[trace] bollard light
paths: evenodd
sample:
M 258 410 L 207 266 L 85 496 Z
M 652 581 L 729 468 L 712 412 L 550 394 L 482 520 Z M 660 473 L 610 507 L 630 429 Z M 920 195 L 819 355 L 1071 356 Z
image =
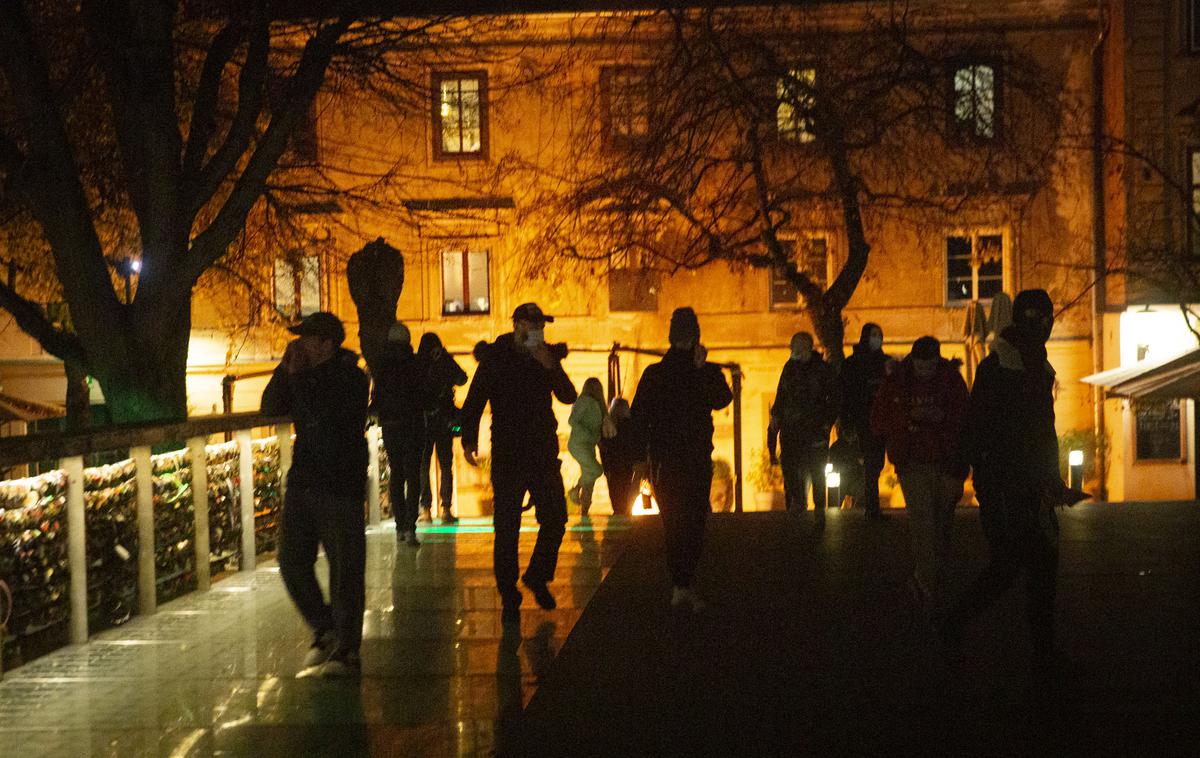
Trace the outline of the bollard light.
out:
M 831 465 L 827 464 L 826 483 L 825 493 L 826 497 L 826 509 L 835 508 L 840 508 L 841 504 L 840 487 L 840 473 L 832 469 Z
M 639 490 L 639 493 L 635 499 L 631 511 L 631 515 L 638 516 L 657 514 L 659 510 L 653 495 L 651 486 L 649 480 L 642 480 Z
M 833 488 L 835 489 L 840 487 L 840 473 L 833 471 L 827 471 L 826 482 L 828 488 Z
M 834 468 L 832 462 L 827 462 L 825 465 L 825 472 L 827 477 L 834 472 Z
M 1071 488 L 1078 489 L 1082 487 L 1083 480 L 1084 458 L 1084 451 L 1076 449 L 1068 452 L 1068 484 Z

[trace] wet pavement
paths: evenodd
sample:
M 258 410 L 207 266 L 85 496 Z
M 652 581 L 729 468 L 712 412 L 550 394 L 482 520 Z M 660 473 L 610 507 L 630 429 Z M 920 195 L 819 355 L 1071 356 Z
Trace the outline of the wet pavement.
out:
M 5 674 L 0 684 L 0 756 L 45 756 L 267 756 L 352 755 L 463 756 L 490 755 L 515 720 L 616 557 L 629 522 L 596 517 L 589 525 L 570 524 L 564 542 L 554 589 L 559 608 L 543 612 L 527 596 L 519 633 L 503 633 L 491 569 L 492 533 L 487 519 L 464 519 L 460 526 L 420 529 L 421 548 L 396 547 L 392 525 L 368 531 L 367 605 L 361 681 L 332 681 L 296 677 L 312 638 L 288 599 L 273 561 L 215 583 L 209 593 L 195 593 L 161 607 L 158 613 L 95 636 L 87 645 L 65 648 Z M 530 516 L 521 533 L 522 563 L 530 554 L 537 528 Z

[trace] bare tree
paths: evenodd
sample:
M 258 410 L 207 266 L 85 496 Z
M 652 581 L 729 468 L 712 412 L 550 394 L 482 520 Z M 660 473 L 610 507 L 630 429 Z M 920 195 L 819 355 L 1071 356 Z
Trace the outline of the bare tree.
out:
M 161 0 L 85 0 L 77 5 L 31 0 L 0 0 L 0 227 L 19 275 L 0 282 L 0 304 L 44 349 L 66 362 L 71 376 L 95 376 L 116 422 L 178 417 L 186 413 L 185 378 L 193 293 L 197 287 L 234 284 L 251 290 L 269 281 L 269 260 L 280 253 L 321 243 L 312 232 L 314 213 L 335 226 L 357 207 L 396 208 L 396 186 L 411 177 L 402 164 L 386 166 L 368 176 L 336 163 L 340 156 L 305 149 L 319 94 L 351 93 L 374 100 L 377 113 L 428 112 L 430 87 L 424 63 L 457 50 L 468 33 L 512 21 L 481 22 L 472 29 L 461 19 L 446 17 L 405 19 L 335 15 L 300 19 L 272 16 L 278 4 L 257 0 L 234 4 Z M 57 318 L 40 303 L 65 300 L 70 318 Z
M 618 73 L 625 81 L 602 83 L 595 110 L 611 121 L 577 142 L 576 169 L 548 181 L 535 256 L 614 266 L 637 265 L 669 273 L 722 262 L 778 270 L 793 284 L 831 360 L 841 362 L 844 339 L 842 312 L 852 298 L 873 252 L 872 238 L 884 224 L 903 217 L 917 224 L 937 224 L 975 209 L 1004 207 L 1017 216 L 1047 179 L 1059 126 L 1049 85 L 1042 71 L 998 36 L 982 38 L 920 32 L 888 2 L 879 14 L 868 13 L 851 27 L 788 5 L 752 14 L 737 9 L 673 11 L 637 21 L 642 62 Z M 831 278 L 800 264 L 783 239 L 790 230 L 841 228 L 847 249 Z M 980 78 L 956 92 L 955 81 L 967 64 L 952 51 L 988 51 L 987 65 L 965 69 Z M 639 112 L 631 79 L 651 95 Z M 1003 112 L 997 99 L 1002 66 L 1006 99 Z M 661 44 L 644 43 L 650 27 Z

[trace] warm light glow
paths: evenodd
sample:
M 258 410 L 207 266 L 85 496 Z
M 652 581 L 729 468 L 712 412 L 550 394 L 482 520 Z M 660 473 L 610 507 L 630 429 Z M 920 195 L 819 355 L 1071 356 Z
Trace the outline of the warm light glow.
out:
M 131 259 L 129 266 L 132 272 L 136 273 L 141 271 L 142 265 L 140 259 Z
M 653 515 L 659 513 L 657 503 L 653 497 L 651 487 L 648 480 L 643 480 L 640 487 L 640 491 L 634 502 L 631 512 L 633 516 Z
M 1120 315 L 1120 366 L 1125 367 L 1132 366 L 1143 360 L 1160 360 L 1196 348 L 1196 342 L 1178 306 L 1165 307 L 1131 308 Z
M 833 472 L 833 464 L 831 463 L 826 463 L 825 468 L 825 472 L 827 476 Z
M 1069 466 L 1081 466 L 1084 462 L 1084 454 L 1082 450 L 1071 450 L 1068 456 Z
M 840 487 L 840 473 L 835 471 L 828 471 L 826 478 L 826 485 L 828 489 L 835 489 Z

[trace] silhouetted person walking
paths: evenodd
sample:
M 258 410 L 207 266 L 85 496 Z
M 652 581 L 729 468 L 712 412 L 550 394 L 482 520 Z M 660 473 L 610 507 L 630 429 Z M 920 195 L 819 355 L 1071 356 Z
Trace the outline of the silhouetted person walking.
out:
M 597 447 L 603 438 L 603 432 L 607 415 L 603 397 L 603 389 L 598 378 L 590 377 L 585 381 L 582 389 L 572 408 L 569 420 L 571 430 L 568 442 L 568 451 L 580 466 L 580 477 L 571 491 L 572 498 L 579 505 L 583 518 L 589 515 L 595 483 L 603 473 L 603 468 L 597 457 Z
M 305 669 L 320 665 L 317 673 L 324 676 L 351 676 L 359 674 L 365 591 L 364 578 L 366 557 L 363 502 L 365 497 L 368 455 L 365 438 L 369 385 L 366 374 L 357 367 L 358 356 L 340 347 L 345 337 L 341 321 L 331 313 L 317 312 L 290 329 L 299 338 L 289 344 L 261 399 L 262 414 L 292 417 L 296 438 L 283 509 L 279 549 L 280 573 L 291 598 L 314 633 L 314 642 L 304 661 Z M 326 603 L 314 571 L 319 546 L 323 547 L 330 567 L 330 603 Z
M 768 432 L 768 449 L 771 460 L 776 461 L 775 447 L 777 438 L 781 448 L 779 459 L 784 479 L 787 508 L 792 513 L 802 513 L 807 507 L 807 482 L 811 482 L 816 519 L 820 521 L 824 519 L 826 503 L 826 466 L 828 462 L 830 433 L 839 410 L 839 389 L 834 371 L 814 349 L 813 336 L 806 332 L 798 332 L 791 339 L 791 355 L 781 373 L 771 411 Z
M 877 391 L 884 381 L 891 358 L 883 352 L 883 330 L 876 323 L 865 323 L 862 328 L 859 340 L 841 368 L 841 409 L 839 436 L 850 438 L 863 459 L 863 505 L 868 517 L 875 518 L 881 516 L 879 493 L 879 478 L 884 467 L 885 443 L 872 433 L 870 422 L 870 413 Z
M 969 399 L 967 387 L 958 369 L 960 363 L 941 358 L 939 341 L 926 335 L 915 342 L 910 353 L 883 383 L 875 399 L 872 415 L 872 432 L 886 442 L 888 456 L 895 466 L 905 498 L 914 563 L 913 589 L 923 607 L 931 609 L 941 601 L 955 508 L 962 495 L 966 466 L 960 447 L 961 429 Z
M 632 405 L 632 419 L 649 461 L 654 492 L 662 516 L 667 562 L 673 588 L 671 602 L 674 607 L 687 605 L 696 613 L 705 605 L 692 585 L 702 549 L 706 522 L 711 509 L 710 492 L 712 475 L 713 427 L 712 412 L 725 407 L 732 401 L 732 393 L 719 366 L 706 361 L 707 350 L 700 342 L 700 325 L 692 308 L 678 308 L 672 314 L 669 334 L 670 348 L 661 361 L 648 367 L 642 375 Z
M 1025 572 L 1027 609 L 1035 668 L 1041 668 L 1053 662 L 1055 593 L 1058 556 L 1058 525 L 1054 507 L 1077 501 L 1060 479 L 1053 393 L 1055 373 L 1047 358 L 1046 344 L 1053 325 L 1052 301 L 1043 289 L 1019 292 L 1013 304 L 1013 322 L 994 343 L 992 353 L 979 365 L 965 427 L 965 446 L 974 471 L 975 488 L 980 504 L 980 520 L 990 548 L 990 562 L 939 626 L 942 637 L 953 644 L 962 638 L 965 625 L 1006 591 L 1020 573 Z
M 542 608 L 551 609 L 557 605 L 547 586 L 553 580 L 568 513 L 558 454 L 557 421 L 552 408 L 552 396 L 564 403 L 574 403 L 577 392 L 560 364 L 568 352 L 565 344 L 546 345 L 543 326 L 554 320 L 533 303 L 519 305 L 513 314 L 514 331 L 503 335 L 487 348 L 475 347 L 482 359 L 472 380 L 462 412 L 462 446 L 468 464 L 476 465 L 480 421 L 485 405 L 491 404 L 492 421 L 491 474 L 494 496 L 494 574 L 503 605 L 502 622 L 519 622 L 518 541 L 524 495 L 529 492 L 539 526 L 534 552 L 522 580 Z
M 634 467 L 645 459 L 645 449 L 638 450 L 637 436 L 633 426 L 629 401 L 622 398 L 615 398 L 610 406 L 609 415 L 617 433 L 609 439 L 602 438 L 599 445 L 600 454 L 614 515 L 629 515 L 640 482 L 634 482 Z
M 454 387 L 466 384 L 467 375 L 451 354 L 444 348 L 440 339 L 435 333 L 430 332 L 422 335 L 417 353 L 418 363 L 426 385 L 424 416 L 425 437 L 420 457 L 420 496 L 421 518 L 430 522 L 433 497 L 430 472 L 431 460 L 436 452 L 439 475 L 439 513 L 444 524 L 455 524 L 458 520 L 452 510 L 454 486 L 453 459 L 453 440 L 456 427 L 459 423 L 459 410 L 455 402 Z
M 378 416 L 391 473 L 389 488 L 396 525 L 397 543 L 419 546 L 416 530 L 420 499 L 422 451 L 426 436 L 424 409 L 427 395 L 426 376 L 413 353 L 410 330 L 403 324 L 396 321 L 389 329 L 387 343 L 376 365 L 372 408 Z

